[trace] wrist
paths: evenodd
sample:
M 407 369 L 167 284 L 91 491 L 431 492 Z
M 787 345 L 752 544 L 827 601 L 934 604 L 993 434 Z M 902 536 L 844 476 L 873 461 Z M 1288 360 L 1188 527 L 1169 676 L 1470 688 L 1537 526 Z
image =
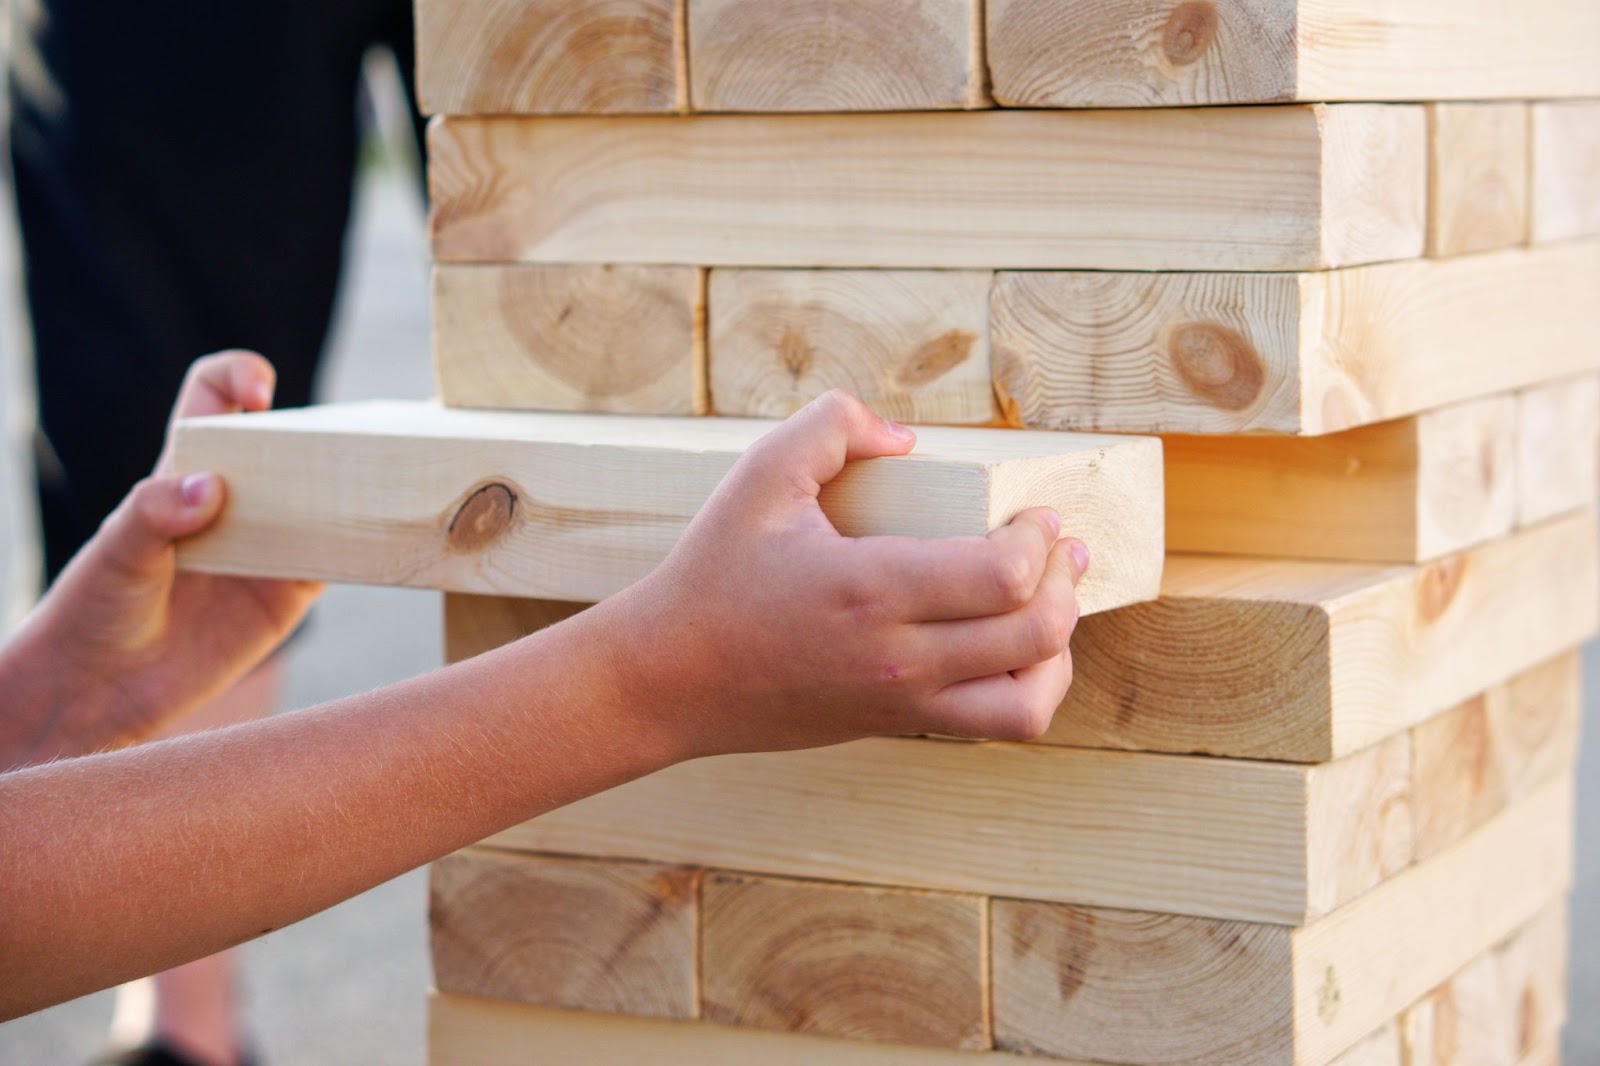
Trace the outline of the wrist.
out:
M 0 722 L 0 770 L 85 753 L 109 746 L 114 739 L 99 724 L 105 716 L 97 712 L 94 685 L 72 666 L 63 652 L 63 636 L 54 631 L 48 602 L 32 613 L 0 650 L 0 693 L 4 693 L 4 718 Z

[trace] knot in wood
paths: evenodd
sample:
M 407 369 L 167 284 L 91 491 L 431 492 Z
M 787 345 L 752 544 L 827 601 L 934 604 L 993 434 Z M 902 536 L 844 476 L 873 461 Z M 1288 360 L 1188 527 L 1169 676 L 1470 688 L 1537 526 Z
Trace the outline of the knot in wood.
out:
M 457 508 L 447 528 L 447 544 L 451 550 L 462 552 L 480 551 L 494 542 L 508 529 L 515 515 L 517 495 L 513 488 L 503 482 L 492 482 L 473 489 Z
M 967 360 L 977 340 L 977 335 L 967 330 L 952 329 L 920 345 L 894 375 L 896 384 L 904 388 L 914 388 L 929 384 L 943 376 Z
M 1245 338 L 1230 328 L 1210 322 L 1188 322 L 1175 327 L 1168 340 L 1168 355 L 1171 365 L 1187 387 L 1199 399 L 1223 410 L 1238 411 L 1247 408 L 1258 399 L 1265 381 L 1265 373 L 1260 357 Z
M 1457 556 L 1430 564 L 1422 571 L 1416 593 L 1418 616 L 1423 623 L 1432 623 L 1446 612 L 1454 600 L 1460 588 L 1468 566 L 1466 556 Z
M 1204 0 L 1191 0 L 1175 7 L 1162 30 L 1162 51 L 1168 61 L 1176 66 L 1186 66 L 1196 61 L 1207 51 L 1215 37 L 1218 21 L 1217 13 L 1213 4 Z

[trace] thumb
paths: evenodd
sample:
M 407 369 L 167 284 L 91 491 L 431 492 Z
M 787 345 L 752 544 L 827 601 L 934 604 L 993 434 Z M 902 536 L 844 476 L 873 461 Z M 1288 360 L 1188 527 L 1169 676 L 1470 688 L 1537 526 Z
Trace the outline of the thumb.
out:
M 905 454 L 915 445 L 915 435 L 908 428 L 879 417 L 851 393 L 836 389 L 823 394 L 778 426 L 749 449 L 736 468 L 741 482 L 772 498 L 792 498 L 797 493 L 815 498 L 823 485 L 837 477 L 848 461 Z
M 212 524 L 220 513 L 225 499 L 225 489 L 222 479 L 214 473 L 195 473 L 187 475 L 152 476 L 138 483 L 104 524 L 91 543 L 109 564 L 124 571 L 138 572 L 165 561 L 167 553 L 175 541 L 198 532 Z

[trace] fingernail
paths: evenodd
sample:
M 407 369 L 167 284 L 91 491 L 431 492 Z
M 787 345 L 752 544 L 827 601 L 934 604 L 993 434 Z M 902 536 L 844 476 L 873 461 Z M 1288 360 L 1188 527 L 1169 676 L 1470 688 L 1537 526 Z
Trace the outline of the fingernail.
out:
M 1077 540 L 1072 540 L 1068 547 L 1080 575 L 1088 569 L 1090 561 L 1090 555 L 1086 545 Z
M 1059 513 L 1052 509 L 1047 509 L 1046 516 L 1046 520 L 1053 536 L 1059 537 L 1062 526 L 1062 521 Z
M 906 426 L 894 421 L 883 419 L 884 425 L 891 435 L 901 440 L 905 441 L 914 440 L 915 436 L 914 432 Z
M 214 475 L 207 473 L 197 473 L 186 476 L 181 483 L 180 492 L 185 506 L 192 508 L 201 506 L 208 500 L 216 480 Z

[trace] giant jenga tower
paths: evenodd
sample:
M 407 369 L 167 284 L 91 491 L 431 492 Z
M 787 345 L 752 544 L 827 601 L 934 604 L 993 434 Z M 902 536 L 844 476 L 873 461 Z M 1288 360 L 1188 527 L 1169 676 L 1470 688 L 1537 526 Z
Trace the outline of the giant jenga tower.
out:
M 179 454 L 228 475 L 235 503 L 223 527 L 185 553 L 192 567 L 444 588 L 450 656 L 463 659 L 562 618 L 649 571 L 742 448 L 777 418 L 834 385 L 923 430 L 920 457 L 857 463 L 824 502 L 845 532 L 981 533 L 1033 503 L 1053 503 L 1094 552 L 1069 699 L 1036 745 L 889 737 L 817 751 L 698 760 L 570 806 L 438 863 L 433 872 L 432 1064 L 946 1064 L 1054 1061 L 1152 1066 L 1546 1066 L 1560 1058 L 1580 694 L 1576 646 L 1595 633 L 1600 594 L 1594 511 L 1600 398 L 1600 0 L 463 0 L 421 0 L 418 68 L 431 126 L 436 357 L 442 405 L 358 405 L 191 423 Z

